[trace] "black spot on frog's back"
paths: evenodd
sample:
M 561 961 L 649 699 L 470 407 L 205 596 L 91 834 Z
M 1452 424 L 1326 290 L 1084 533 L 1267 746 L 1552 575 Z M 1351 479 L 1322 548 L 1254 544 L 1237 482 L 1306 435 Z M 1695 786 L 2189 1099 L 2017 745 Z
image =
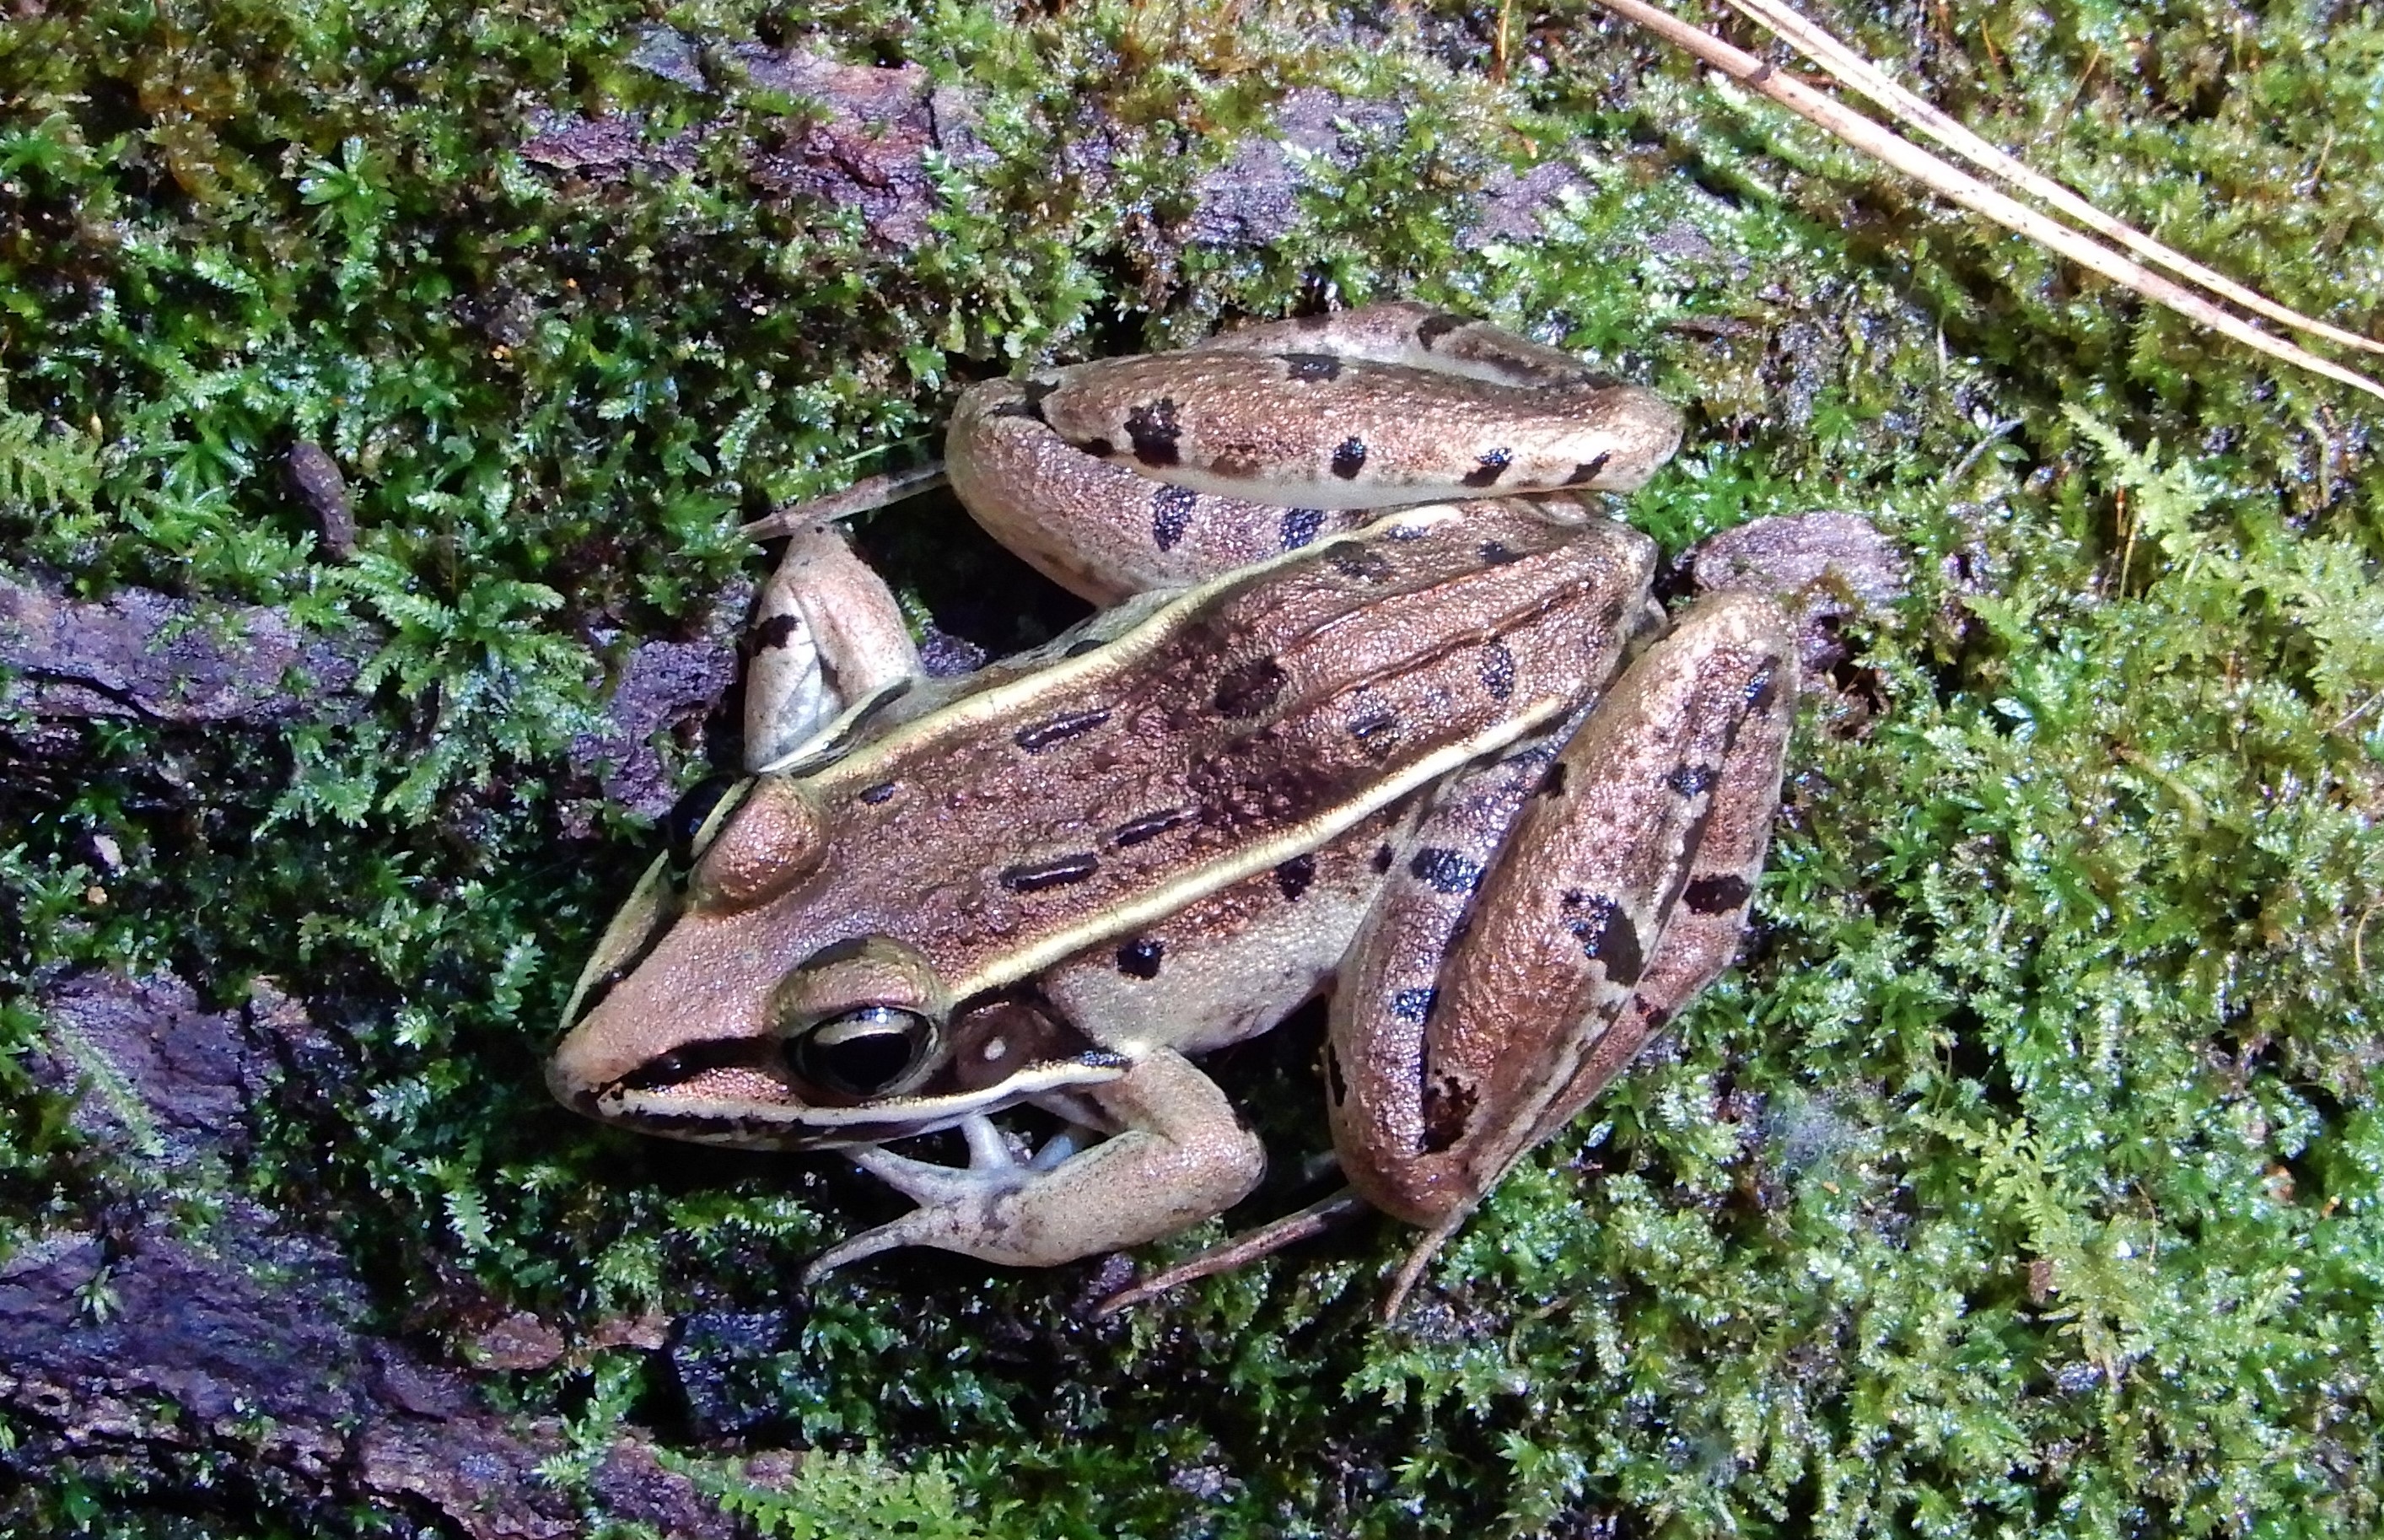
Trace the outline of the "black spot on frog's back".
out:
M 1694 913 L 1710 915 L 1732 911 L 1744 905 L 1751 896 L 1751 887 L 1745 878 L 1735 874 L 1701 876 L 1692 880 L 1683 890 L 1682 900 Z
M 1494 640 L 1484 645 L 1479 666 L 1479 677 L 1485 691 L 1494 699 L 1504 702 L 1511 697 L 1516 679 L 1516 661 L 1511 651 L 1503 642 Z
M 1701 794 L 1711 786 L 1715 777 L 1713 766 L 1701 764 L 1685 764 L 1676 768 L 1666 776 L 1666 783 L 1676 794 L 1685 798 L 1693 798 Z
M 1478 457 L 1476 466 L 1462 477 L 1461 481 L 1464 486 L 1474 489 L 1485 488 L 1496 483 L 1511 464 L 1512 455 L 1509 448 L 1498 447 L 1484 453 Z
M 1281 549 L 1287 551 L 1305 547 L 1315 538 L 1324 520 L 1324 510 L 1316 508 L 1285 508 L 1281 516 L 1279 537 Z
M 1396 748 L 1405 734 L 1402 720 L 1395 708 L 1384 702 L 1369 701 L 1363 703 L 1346 725 L 1348 735 L 1369 752 L 1377 755 L 1386 754 Z
M 1335 379 L 1342 371 L 1343 361 L 1333 354 L 1315 353 L 1294 353 L 1280 355 L 1290 379 L 1300 382 L 1324 382 Z
M 1463 1137 L 1470 1125 L 1479 1098 L 1472 1088 L 1445 1076 L 1437 1076 L 1427 1082 L 1422 1099 L 1421 1146 L 1422 1152 L 1437 1154 L 1454 1147 Z
M 798 614 L 783 613 L 770 616 L 749 632 L 752 651 L 758 652 L 786 648 L 803 631 L 803 624 Z
M 1565 478 L 1564 485 L 1569 487 L 1583 485 L 1594 479 L 1605 467 L 1610 458 L 1610 453 L 1601 453 L 1589 461 L 1577 464 L 1570 475 Z
M 1767 657 L 1749 681 L 1745 694 L 1749 711 L 1758 714 L 1769 710 L 1776 701 L 1778 689 L 1778 675 L 1781 660 L 1776 657 Z
M 1044 861 L 1015 865 L 1003 869 L 998 877 L 1003 887 L 1015 893 L 1031 894 L 1084 881 L 1099 872 L 1098 857 L 1090 852 L 1074 852 Z
M 1471 892 L 1483 876 L 1483 866 L 1454 850 L 1442 847 L 1424 847 L 1417 851 L 1409 863 L 1409 874 L 1441 895 L 1453 896 Z
M 1047 422 L 1043 403 L 1057 387 L 1057 381 L 1030 379 L 1022 383 L 1019 396 L 1000 403 L 987 413 L 987 416 L 1024 418 L 1038 422 Z
M 1415 335 L 1419 346 L 1429 353 L 1447 334 L 1469 324 L 1467 317 L 1447 312 L 1434 312 L 1418 325 Z
M 1396 564 L 1384 553 L 1367 544 L 1344 544 L 1331 550 L 1325 560 L 1335 573 L 1348 579 L 1372 586 L 1380 584 L 1393 578 L 1397 570 Z
M 1279 890 L 1286 901 L 1297 902 L 1311 886 L 1315 876 L 1316 861 L 1313 853 L 1303 853 L 1279 863 L 1273 871 Z
M 1220 677 L 1213 699 L 1215 709 L 1229 718 L 1247 718 L 1264 713 L 1280 698 L 1286 682 L 1286 674 L 1273 656 L 1260 656 L 1233 666 Z
M 1565 927 L 1580 943 L 1585 957 L 1601 964 L 1608 981 L 1626 988 L 1636 985 L 1645 962 L 1641 940 L 1634 923 L 1612 897 L 1572 890 L 1561 896 Z
M 1126 976 L 1146 980 L 1155 978 L 1161 970 L 1164 953 L 1163 944 L 1159 938 L 1144 937 L 1122 944 L 1116 950 L 1115 961 L 1119 972 Z
M 1107 723 L 1112 714 L 1108 709 L 1094 708 L 1062 714 L 1021 727 L 1012 734 L 1013 741 L 1020 749 L 1034 753 L 1096 730 Z
M 1335 449 L 1331 461 L 1331 470 L 1335 477 L 1344 479 L 1354 479 L 1362 470 L 1368 459 L 1368 448 L 1362 439 L 1351 435 Z
M 1143 843 L 1196 822 L 1199 819 L 1198 809 L 1191 807 L 1176 807 L 1148 813 L 1119 826 L 1111 834 L 1111 842 L 1119 848 L 1127 848 Z
M 1180 425 L 1177 420 L 1177 406 L 1172 398 L 1164 397 L 1129 408 L 1124 422 L 1136 461 L 1147 466 L 1169 466 L 1179 463 Z

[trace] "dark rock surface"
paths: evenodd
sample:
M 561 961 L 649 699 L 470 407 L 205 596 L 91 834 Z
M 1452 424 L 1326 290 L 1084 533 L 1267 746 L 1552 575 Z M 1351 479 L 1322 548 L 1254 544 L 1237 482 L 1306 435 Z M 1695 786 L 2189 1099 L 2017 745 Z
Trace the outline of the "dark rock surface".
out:
M 279 721 L 314 714 L 314 702 L 349 690 L 374 643 L 364 638 L 331 639 L 304 630 L 274 607 L 205 603 L 143 590 L 126 590 L 103 600 L 81 601 L 23 581 L 0 577 L 0 667 L 16 677 L 0 679 L 0 708 L 38 719 L 139 718 L 184 725 L 239 720 Z
M 371 1290 L 330 1241 L 234 1192 L 217 1191 L 202 1225 L 137 1200 L 101 1227 L 60 1227 L 29 1236 L 0 1269 L 0 1404 L 23 1437 L 0 1452 L 0 1487 L 86 1466 L 182 1494 L 181 1506 L 245 1514 L 260 1503 L 341 1529 L 360 1505 L 480 1540 L 556 1540 L 588 1532 L 592 1520 L 641 1522 L 671 1535 L 730 1535 L 740 1532 L 633 1434 L 615 1439 L 582 1492 L 564 1490 L 539 1472 L 566 1447 L 560 1426 L 503 1417 L 482 1407 L 471 1374 L 373 1326 Z M 281 1072 L 284 1048 L 307 1035 L 295 1004 L 267 989 L 244 1009 L 212 1012 L 179 979 L 84 975 L 56 987 L 39 1002 L 51 1025 L 47 1052 L 29 1067 L 52 1090 L 82 1092 L 76 1121 L 102 1149 L 160 1174 L 239 1159 L 250 1147 L 250 1109 Z

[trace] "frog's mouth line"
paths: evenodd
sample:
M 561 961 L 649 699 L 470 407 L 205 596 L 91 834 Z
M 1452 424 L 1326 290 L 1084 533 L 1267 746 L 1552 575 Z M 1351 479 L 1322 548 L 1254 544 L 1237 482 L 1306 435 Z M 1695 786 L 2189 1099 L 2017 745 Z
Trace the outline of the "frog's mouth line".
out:
M 792 1080 L 769 1045 L 750 1039 L 729 1039 L 687 1046 L 611 1084 L 567 1096 L 566 1104 L 591 1118 L 662 1136 L 733 1148 L 792 1150 L 873 1144 L 941 1131 L 972 1115 L 993 1112 L 1036 1098 L 1120 1078 L 1132 1067 L 1127 1058 L 1100 1049 L 1024 1066 L 1000 1082 L 971 1090 L 882 1098 L 858 1105 L 833 1105 L 805 1099 L 818 1093 Z

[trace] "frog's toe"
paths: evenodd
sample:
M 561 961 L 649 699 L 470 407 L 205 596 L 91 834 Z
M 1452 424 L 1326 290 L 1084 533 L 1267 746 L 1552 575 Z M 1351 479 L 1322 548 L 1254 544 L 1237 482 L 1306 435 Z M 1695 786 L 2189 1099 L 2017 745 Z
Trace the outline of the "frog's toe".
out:
M 1017 1229 L 1007 1202 L 1038 1174 L 1033 1168 L 1007 1155 L 997 1161 L 975 1161 L 967 1167 L 952 1167 L 897 1155 L 875 1146 L 851 1151 L 854 1162 L 921 1206 L 909 1214 L 838 1243 L 812 1260 L 802 1273 L 807 1283 L 867 1256 L 907 1246 L 928 1246 L 997 1261 L 1009 1261 L 1014 1246 L 1005 1238 Z M 986 1153 L 972 1132 L 972 1156 Z

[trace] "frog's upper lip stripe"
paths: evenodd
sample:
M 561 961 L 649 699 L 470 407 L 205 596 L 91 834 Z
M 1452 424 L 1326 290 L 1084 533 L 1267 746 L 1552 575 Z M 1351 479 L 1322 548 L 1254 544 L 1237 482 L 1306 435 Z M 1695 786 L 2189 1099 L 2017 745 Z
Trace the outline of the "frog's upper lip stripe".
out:
M 990 1112 L 1048 1092 L 1118 1079 L 1132 1067 L 1125 1057 L 1106 1050 L 1032 1066 L 982 1090 L 908 1099 L 897 1097 L 848 1108 L 714 1097 L 694 1107 L 664 1091 L 637 1089 L 619 1083 L 574 1097 L 573 1106 L 586 1114 L 653 1133 L 704 1142 L 806 1148 L 873 1143 L 937 1131 L 973 1113 Z

